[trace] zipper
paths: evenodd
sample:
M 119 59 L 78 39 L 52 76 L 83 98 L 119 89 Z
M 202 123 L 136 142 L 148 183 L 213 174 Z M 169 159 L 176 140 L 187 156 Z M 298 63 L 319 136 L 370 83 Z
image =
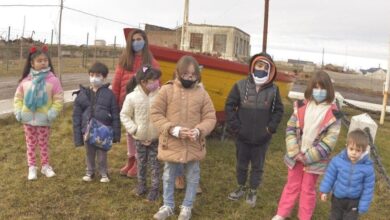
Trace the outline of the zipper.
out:
M 349 195 L 351 184 L 351 179 L 354 172 L 354 168 L 355 164 L 352 163 L 351 165 L 351 169 L 349 173 L 348 184 L 348 195 Z

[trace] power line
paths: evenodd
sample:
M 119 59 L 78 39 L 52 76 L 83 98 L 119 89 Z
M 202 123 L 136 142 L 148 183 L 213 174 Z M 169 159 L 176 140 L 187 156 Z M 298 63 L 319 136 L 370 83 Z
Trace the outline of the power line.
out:
M 23 4 L 1 4 L 0 7 L 58 7 L 61 5 L 39 5 Z
M 97 15 L 87 12 L 77 9 L 68 7 L 66 6 L 64 6 L 64 8 L 69 10 L 81 13 L 87 15 L 91 16 L 105 20 L 110 21 L 112 22 L 121 24 L 133 27 L 137 27 L 137 26 L 130 24 L 120 21 L 104 17 Z

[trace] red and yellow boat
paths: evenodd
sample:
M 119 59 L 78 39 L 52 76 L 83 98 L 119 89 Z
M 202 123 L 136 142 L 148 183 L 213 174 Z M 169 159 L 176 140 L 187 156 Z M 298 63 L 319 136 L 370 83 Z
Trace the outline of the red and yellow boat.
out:
M 235 82 L 248 76 L 249 69 L 248 65 L 201 54 L 153 45 L 149 45 L 149 47 L 160 66 L 162 73 L 162 83 L 172 79 L 176 66 L 177 61 L 184 55 L 192 55 L 203 67 L 201 74 L 202 74 L 202 82 L 204 85 L 212 100 L 217 113 L 218 122 L 223 123 L 225 119 L 224 114 L 224 107 L 226 99 L 231 89 Z M 276 82 L 279 88 L 282 97 L 287 97 L 288 93 L 290 90 L 295 79 L 294 75 L 287 72 L 278 71 Z M 127 31 L 125 28 L 125 36 L 127 36 Z
M 219 122 L 224 122 L 224 107 L 226 99 L 231 89 L 235 82 L 248 76 L 249 67 L 247 65 L 231 61 L 195 53 L 157 46 L 153 45 L 149 45 L 150 50 L 152 51 L 153 55 L 160 65 L 162 73 L 162 81 L 165 82 L 172 79 L 175 69 L 177 61 L 184 55 L 192 55 L 203 67 L 201 74 L 202 74 L 202 81 L 213 102 L 215 108 L 217 112 L 217 117 Z M 276 84 L 278 85 L 282 97 L 287 97 L 288 94 L 295 79 L 294 75 L 284 72 L 278 72 L 276 80 Z

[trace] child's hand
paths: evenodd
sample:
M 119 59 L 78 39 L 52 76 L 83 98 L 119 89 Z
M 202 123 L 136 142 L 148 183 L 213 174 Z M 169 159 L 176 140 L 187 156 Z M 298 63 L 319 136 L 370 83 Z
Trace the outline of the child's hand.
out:
M 200 134 L 199 129 L 195 128 L 190 130 L 189 131 L 190 136 L 189 137 L 191 141 L 195 142 L 198 138 Z
M 320 197 L 321 201 L 325 202 L 326 200 L 327 202 L 327 196 L 328 198 L 327 194 L 323 193 L 321 193 L 321 199 Z
M 184 139 L 188 137 L 190 137 L 191 134 L 189 129 L 187 128 L 182 127 L 179 132 L 179 137 L 180 139 Z

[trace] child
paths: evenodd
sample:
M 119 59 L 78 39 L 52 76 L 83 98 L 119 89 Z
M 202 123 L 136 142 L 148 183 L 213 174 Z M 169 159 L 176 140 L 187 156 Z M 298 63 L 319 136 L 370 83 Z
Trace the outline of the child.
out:
M 99 172 L 101 176 L 100 182 L 105 183 L 109 182 L 110 180 L 108 176 L 107 165 L 107 152 L 85 142 L 83 137 L 86 131 L 87 125 L 92 117 L 107 126 L 112 126 L 113 130 L 113 142 L 116 143 L 120 141 L 120 121 L 117 103 L 114 94 L 109 88 L 109 83 L 105 84 L 105 81 L 109 72 L 107 66 L 97 61 L 89 70 L 90 87 L 84 87 L 80 85 L 80 90 L 76 92 L 77 96 L 74 102 L 73 117 L 73 126 L 74 142 L 76 146 L 80 146 L 85 145 L 86 151 L 86 174 L 82 179 L 83 181 L 88 182 L 92 181 L 95 173 L 95 157 L 97 157 L 99 168 Z
M 373 165 L 373 163 L 369 157 L 367 149 L 369 142 L 368 138 L 364 131 L 357 129 L 348 134 L 347 141 L 347 146 L 344 150 L 331 160 L 320 186 L 321 198 L 322 201 L 326 201 L 329 193 L 331 190 L 333 192 L 330 218 L 332 220 L 337 220 L 348 219 L 346 220 L 358 219 L 358 215 L 367 212 L 373 197 L 375 182 L 375 171 Z
M 323 72 L 318 72 L 313 74 L 304 94 L 305 100 L 299 100 L 294 103 L 294 110 L 292 115 L 287 123 L 286 134 L 286 146 L 287 152 L 284 158 L 285 163 L 288 167 L 288 173 L 287 182 L 283 190 L 278 206 L 277 215 L 271 220 L 282 220 L 289 216 L 294 205 L 299 196 L 299 201 L 298 216 L 300 220 L 307 220 L 311 219 L 316 203 L 316 182 L 319 175 L 324 173 L 329 160 L 329 156 L 336 144 L 339 135 L 341 123 L 339 111 L 334 103 L 335 93 L 331 80 L 327 73 Z
M 115 71 L 115 75 L 113 79 L 112 90 L 115 96 L 120 109 L 121 109 L 126 95 L 127 94 L 126 87 L 129 81 L 136 73 L 136 71 L 140 69 L 142 65 L 146 65 L 150 64 L 154 68 L 159 69 L 159 65 L 153 56 L 149 48 L 148 39 L 146 34 L 143 30 L 135 29 L 126 36 L 126 49 L 125 47 L 121 56 L 120 56 L 118 65 Z M 135 160 L 136 148 L 134 144 L 134 140 L 130 134 L 127 134 L 127 154 L 128 158 L 127 162 L 125 166 L 120 169 L 120 174 L 130 177 L 137 177 L 137 161 Z
M 149 163 L 151 167 L 151 182 L 152 186 L 148 194 L 147 199 L 149 201 L 156 201 L 158 197 L 160 170 L 160 164 L 157 159 L 158 137 L 158 132 L 156 127 L 152 123 L 150 119 L 150 108 L 158 92 L 159 84 L 159 80 L 161 73 L 158 69 L 154 69 L 149 64 L 140 68 L 135 76 L 129 82 L 129 93 L 126 97 L 120 113 L 120 118 L 127 132 L 132 135 L 135 142 L 137 154 L 137 163 L 138 185 L 134 192 L 138 196 L 142 196 L 147 192 L 146 181 L 147 164 Z
M 199 85 L 200 75 L 199 64 L 192 56 L 184 56 L 178 61 L 175 72 L 177 78 L 163 86 L 159 92 L 151 109 L 151 119 L 160 131 L 158 151 L 158 158 L 165 162 L 163 177 L 163 194 L 164 204 L 153 217 L 160 220 L 165 219 L 173 214 L 174 208 L 174 191 L 175 179 L 178 167 L 183 163 L 185 168 L 186 186 L 185 196 L 181 208 L 179 219 L 190 219 L 192 206 L 196 196 L 196 191 L 200 177 L 199 161 L 203 159 L 206 155 L 205 142 L 205 137 L 213 130 L 216 123 L 216 116 L 212 101 L 203 87 Z
M 26 63 L 14 97 L 14 111 L 17 121 L 24 123 L 24 128 L 27 147 L 27 160 L 29 168 L 28 176 L 28 180 L 33 180 L 37 179 L 37 170 L 35 158 L 35 149 L 36 145 L 40 145 L 41 164 L 42 166 L 41 173 L 48 177 L 52 177 L 56 175 L 49 163 L 48 142 L 49 142 L 50 126 L 53 121 L 61 111 L 63 107 L 63 90 L 60 81 L 54 74 L 54 69 L 52 65 L 51 60 L 48 54 L 48 48 L 45 44 L 42 48 L 34 47 L 30 48 Z
M 283 104 L 280 96 L 278 87 L 274 84 L 277 72 L 276 67 L 271 57 L 267 54 L 261 53 L 253 56 L 250 61 L 249 76 L 245 79 L 238 81 L 233 87 L 226 101 L 225 107 L 225 111 L 227 118 L 227 124 L 229 128 L 236 136 L 236 157 L 237 161 L 236 170 L 238 188 L 228 195 L 229 200 L 238 200 L 245 195 L 249 163 L 251 167 L 250 183 L 246 198 L 246 202 L 253 208 L 256 203 L 256 193 L 262 178 L 265 156 L 273 134 L 275 133 L 283 115 Z

